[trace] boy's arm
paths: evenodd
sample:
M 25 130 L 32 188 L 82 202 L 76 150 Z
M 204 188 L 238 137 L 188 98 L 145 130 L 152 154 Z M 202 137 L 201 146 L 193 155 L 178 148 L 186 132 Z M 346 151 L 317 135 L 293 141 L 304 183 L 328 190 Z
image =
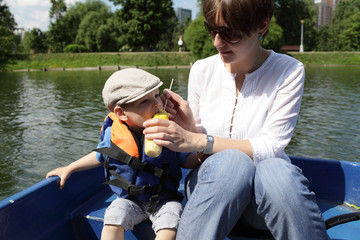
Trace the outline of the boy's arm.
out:
M 72 173 L 89 169 L 102 165 L 103 164 L 99 162 L 96 157 L 96 152 L 92 152 L 87 155 L 68 165 L 64 167 L 60 167 L 54 170 L 47 173 L 46 178 L 53 176 L 59 176 L 60 178 L 60 188 L 61 190 L 64 186 L 66 181 L 70 176 Z
M 206 156 L 204 154 L 200 153 L 190 153 L 187 158 L 185 162 L 182 167 L 188 169 L 192 169 L 198 166 L 205 160 Z

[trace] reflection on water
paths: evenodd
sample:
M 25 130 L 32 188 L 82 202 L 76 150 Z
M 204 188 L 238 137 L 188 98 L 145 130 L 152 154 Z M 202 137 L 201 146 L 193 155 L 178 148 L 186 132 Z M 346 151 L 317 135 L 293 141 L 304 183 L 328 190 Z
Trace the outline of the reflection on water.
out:
M 66 165 L 87 153 L 97 145 L 101 124 L 108 111 L 102 103 L 101 91 L 105 81 L 111 75 L 112 71 L 81 71 L 77 72 L 37 72 L 15 73 L 0 73 L 0 147 L 1 151 L 0 162 L 0 200 L 44 179 L 46 172 L 60 166 Z M 306 68 L 306 80 L 301 112 L 293 139 L 287 149 L 287 154 L 294 155 L 359 161 L 360 149 L 359 129 L 360 111 L 359 107 L 360 99 L 360 69 L 348 68 Z M 171 78 L 175 78 L 173 90 L 186 99 L 187 93 L 187 81 L 189 69 L 154 69 L 148 71 L 160 77 L 164 84 L 161 89 L 169 87 Z

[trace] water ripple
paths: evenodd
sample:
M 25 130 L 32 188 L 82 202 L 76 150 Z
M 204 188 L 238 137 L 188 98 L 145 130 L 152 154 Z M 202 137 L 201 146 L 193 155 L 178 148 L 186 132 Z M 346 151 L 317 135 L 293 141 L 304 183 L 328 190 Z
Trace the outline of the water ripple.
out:
M 54 168 L 68 164 L 86 154 L 97 146 L 101 124 L 108 111 L 103 105 L 101 97 L 101 92 L 104 82 L 112 72 L 89 72 L 45 72 L 23 73 L 0 73 L 0 135 L 1 156 L 0 161 L 0 199 L 4 198 L 36 183 L 43 179 L 46 173 Z M 360 102 L 360 70 L 349 68 L 308 68 L 301 111 L 292 141 L 286 150 L 289 155 L 293 155 L 359 161 L 360 130 L 359 126 L 360 118 L 359 106 Z M 187 97 L 187 80 L 189 69 L 179 69 L 175 70 L 151 70 L 150 72 L 159 76 L 164 83 L 161 89 L 169 87 L 171 78 L 175 78 L 173 90 L 185 98 Z

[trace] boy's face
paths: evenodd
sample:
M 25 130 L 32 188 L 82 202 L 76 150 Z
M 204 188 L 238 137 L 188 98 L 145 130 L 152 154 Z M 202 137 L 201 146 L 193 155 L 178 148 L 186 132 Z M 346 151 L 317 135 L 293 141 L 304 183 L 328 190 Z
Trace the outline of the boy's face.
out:
M 155 90 L 151 92 L 145 96 L 131 103 L 125 104 L 120 107 L 115 107 L 115 113 L 118 114 L 116 108 L 121 108 L 120 119 L 126 122 L 130 128 L 136 132 L 134 133 L 140 134 L 142 133 L 144 120 L 145 121 L 153 117 L 154 114 L 161 110 L 163 104 L 160 98 L 159 89 L 155 89 Z

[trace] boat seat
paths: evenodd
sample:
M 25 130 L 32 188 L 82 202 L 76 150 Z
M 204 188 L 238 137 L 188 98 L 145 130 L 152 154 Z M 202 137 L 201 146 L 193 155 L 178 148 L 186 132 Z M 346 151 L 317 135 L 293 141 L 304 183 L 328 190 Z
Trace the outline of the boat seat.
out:
M 100 239 L 101 232 L 103 225 L 103 217 L 106 209 L 116 197 L 107 185 L 103 185 L 102 190 L 98 192 L 90 199 L 72 213 L 72 223 L 74 230 L 77 234 L 79 239 Z M 356 211 L 360 211 L 358 209 L 352 208 L 350 204 L 318 201 L 319 206 L 323 214 L 325 220 L 334 216 Z M 247 228 L 243 228 L 240 226 L 236 226 L 227 239 L 233 240 L 256 239 L 273 239 L 269 231 L 260 231 Z M 344 234 L 350 236 L 357 236 L 360 231 L 360 225 L 356 222 L 350 222 L 341 225 L 341 229 L 347 229 L 342 231 L 338 230 L 339 225 L 329 229 L 328 232 L 329 236 L 333 239 L 352 239 L 350 238 L 344 238 Z M 125 231 L 125 239 L 154 239 L 154 233 L 151 227 L 150 221 L 145 221 L 140 224 L 136 225 L 132 231 Z M 184 194 L 184 179 L 187 172 L 183 172 L 183 178 L 180 184 L 179 191 Z M 183 205 L 185 205 L 186 201 L 184 198 Z
M 100 239 L 101 231 L 103 224 L 103 217 L 106 209 L 117 196 L 108 189 L 108 187 L 94 196 L 85 204 L 75 211 L 72 215 L 72 225 L 79 239 Z M 258 231 L 257 230 L 237 228 L 231 232 L 227 239 L 231 240 L 260 239 L 273 239 L 269 231 Z M 131 231 L 125 231 L 125 240 L 140 239 L 154 239 L 155 235 L 152 229 L 150 221 L 145 221 L 133 227 L 135 228 Z M 182 187 L 180 187 L 179 191 L 184 192 Z M 184 199 L 183 205 L 187 202 Z
M 106 188 L 91 199 L 87 204 L 76 211 L 73 215 L 73 225 L 80 239 L 100 239 L 101 230 L 103 225 L 103 217 L 106 209 L 116 197 L 113 193 Z M 227 239 L 231 240 L 260 239 L 273 239 L 269 231 L 259 231 L 247 228 L 243 230 L 241 227 L 233 230 L 230 234 Z M 357 236 L 360 231 L 360 225 L 355 222 L 350 222 L 341 225 L 342 231 L 338 231 L 337 229 L 340 225 L 327 230 L 329 235 L 332 239 L 351 239 L 351 236 Z M 320 208 L 323 213 L 324 219 L 327 219 L 334 216 L 352 212 L 357 210 L 345 204 L 339 204 L 319 201 L 318 203 Z M 151 221 L 145 221 L 135 226 L 134 230 L 125 232 L 125 239 L 154 239 L 155 235 L 151 227 Z

